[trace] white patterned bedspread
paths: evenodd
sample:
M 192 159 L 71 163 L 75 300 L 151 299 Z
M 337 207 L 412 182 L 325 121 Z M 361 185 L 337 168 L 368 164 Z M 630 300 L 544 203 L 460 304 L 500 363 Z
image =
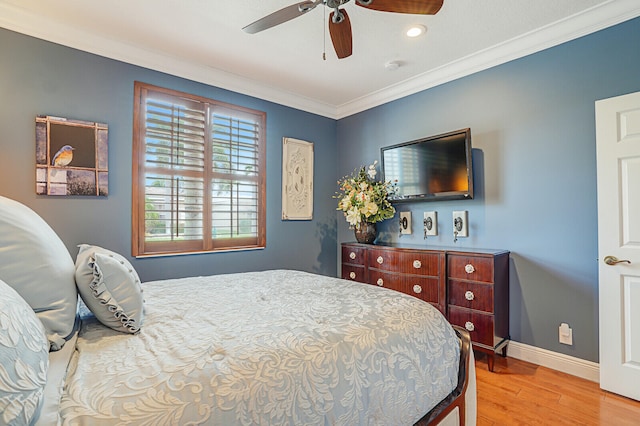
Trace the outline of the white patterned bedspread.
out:
M 430 305 L 411 296 L 369 285 L 296 271 L 278 270 L 148 282 L 143 284 L 146 306 L 145 322 L 139 335 L 127 335 L 104 327 L 92 317 L 84 318 L 61 403 L 63 424 L 106 425 L 122 424 L 169 425 L 407 425 L 415 422 L 453 389 L 457 381 L 459 346 L 453 330 L 442 315 Z

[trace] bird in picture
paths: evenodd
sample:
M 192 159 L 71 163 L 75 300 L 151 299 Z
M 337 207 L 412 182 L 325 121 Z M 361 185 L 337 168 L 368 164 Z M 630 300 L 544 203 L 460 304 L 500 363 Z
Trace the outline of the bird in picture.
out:
M 70 164 L 73 158 L 73 150 L 76 149 L 69 145 L 65 145 L 55 154 L 52 160 L 52 165 L 55 166 L 64 167 Z

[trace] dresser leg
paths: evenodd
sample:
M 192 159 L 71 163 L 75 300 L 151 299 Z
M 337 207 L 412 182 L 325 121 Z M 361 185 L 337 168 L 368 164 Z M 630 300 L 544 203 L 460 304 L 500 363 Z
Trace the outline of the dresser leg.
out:
M 492 372 L 494 371 L 494 367 L 495 355 L 494 353 L 490 353 L 492 354 L 487 354 L 488 369 L 491 373 Z

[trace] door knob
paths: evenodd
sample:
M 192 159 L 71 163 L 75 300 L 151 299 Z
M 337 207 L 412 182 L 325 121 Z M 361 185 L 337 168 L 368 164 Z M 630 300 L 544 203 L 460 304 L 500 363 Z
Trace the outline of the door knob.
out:
M 619 260 L 617 257 L 613 256 L 606 256 L 604 259 L 604 263 L 608 265 L 615 265 L 619 263 L 626 263 L 630 264 L 631 262 L 628 260 Z

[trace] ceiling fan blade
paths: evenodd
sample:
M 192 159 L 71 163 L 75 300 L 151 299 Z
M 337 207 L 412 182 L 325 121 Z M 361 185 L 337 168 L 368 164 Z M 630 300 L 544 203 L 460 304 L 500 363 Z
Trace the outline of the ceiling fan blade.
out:
M 313 1 L 304 1 L 288 6 L 270 14 L 244 27 L 243 30 L 249 34 L 253 34 L 262 31 L 300 16 L 314 9 L 317 5 L 322 4 L 322 0 L 317 0 Z
M 330 13 L 329 26 L 329 30 L 334 49 L 339 59 L 346 58 L 352 54 L 352 33 L 350 20 L 346 11 L 342 9 L 338 12 L 340 13 L 339 17 L 334 20 L 335 11 Z
M 369 9 L 386 12 L 431 15 L 436 14 L 442 6 L 444 0 L 355 0 L 358 5 Z

